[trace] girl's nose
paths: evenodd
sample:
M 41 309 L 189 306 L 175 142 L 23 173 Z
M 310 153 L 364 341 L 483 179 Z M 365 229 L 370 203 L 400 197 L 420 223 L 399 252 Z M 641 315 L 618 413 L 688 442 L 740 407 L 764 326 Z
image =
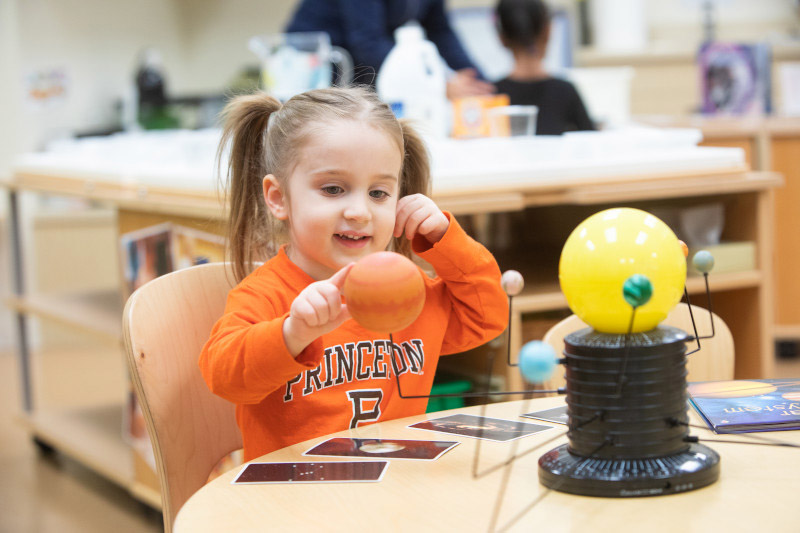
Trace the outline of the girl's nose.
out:
M 349 201 L 344 211 L 345 218 L 360 221 L 368 221 L 371 217 L 371 213 L 369 204 L 369 200 L 361 195 L 350 195 Z

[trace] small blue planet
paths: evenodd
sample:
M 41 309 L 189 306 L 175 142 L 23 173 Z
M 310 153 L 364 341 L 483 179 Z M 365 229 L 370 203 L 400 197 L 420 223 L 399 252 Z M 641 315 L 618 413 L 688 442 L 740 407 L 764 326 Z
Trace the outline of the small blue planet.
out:
M 713 268 L 715 263 L 713 255 L 709 252 L 705 250 L 701 250 L 696 253 L 693 257 L 693 264 L 696 270 L 704 274 L 709 273 Z
M 557 359 L 555 351 L 549 344 L 536 340 L 524 344 L 520 350 L 519 357 L 519 364 L 520 370 L 526 381 L 533 383 L 541 383 L 547 381 L 552 375 L 557 364 Z

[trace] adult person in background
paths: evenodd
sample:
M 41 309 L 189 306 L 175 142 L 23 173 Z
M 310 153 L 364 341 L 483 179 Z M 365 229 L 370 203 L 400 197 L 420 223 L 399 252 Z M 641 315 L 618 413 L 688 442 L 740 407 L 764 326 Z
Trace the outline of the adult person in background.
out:
M 496 21 L 498 33 L 502 44 L 511 51 L 514 57 L 514 66 L 509 76 L 495 83 L 498 93 L 508 94 L 511 105 L 534 105 L 539 108 L 536 133 L 542 135 L 558 135 L 567 131 L 594 130 L 595 126 L 589 117 L 580 95 L 570 82 L 551 76 L 544 68 L 543 61 L 550 32 L 550 15 L 548 7 L 540 0 L 500 0 L 496 6 Z
M 287 32 L 325 31 L 329 34 L 332 45 L 346 49 L 353 56 L 356 82 L 374 85 L 377 73 L 384 60 L 394 45 L 394 30 L 411 20 L 416 20 L 425 31 L 428 39 L 436 45 L 440 54 L 453 72 L 447 83 L 447 96 L 452 99 L 494 93 L 494 87 L 482 79 L 478 70 L 467 55 L 449 23 L 445 10 L 444 0 L 302 0 L 286 28 Z

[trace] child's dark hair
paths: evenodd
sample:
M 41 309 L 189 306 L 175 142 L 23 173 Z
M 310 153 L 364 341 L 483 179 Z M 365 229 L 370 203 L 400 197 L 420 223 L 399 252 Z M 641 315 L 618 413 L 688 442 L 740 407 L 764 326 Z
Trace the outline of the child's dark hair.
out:
M 540 44 L 540 40 L 547 34 L 550 21 L 550 12 L 546 4 L 540 0 L 498 0 L 495 10 L 497 30 L 504 45 L 511 49 L 519 49 L 532 50 Z
M 252 269 L 255 262 L 265 260 L 276 252 L 278 244 L 285 239 L 284 223 L 273 218 L 263 199 L 262 179 L 269 173 L 275 176 L 285 193 L 289 191 L 285 185 L 296 163 L 298 153 L 312 137 L 317 127 L 338 120 L 360 121 L 389 135 L 404 154 L 399 186 L 399 197 L 417 193 L 429 194 L 430 184 L 429 157 L 423 141 L 410 125 L 396 118 L 389 107 L 371 89 L 359 87 L 312 90 L 295 96 L 282 105 L 278 100 L 264 93 L 236 97 L 223 110 L 223 133 L 217 155 L 218 164 L 223 161 L 226 149 L 230 150 L 226 172 L 225 189 L 229 205 L 228 253 L 236 280 L 241 281 Z M 411 254 L 409 242 L 402 238 L 392 240 L 390 248 L 407 256 Z

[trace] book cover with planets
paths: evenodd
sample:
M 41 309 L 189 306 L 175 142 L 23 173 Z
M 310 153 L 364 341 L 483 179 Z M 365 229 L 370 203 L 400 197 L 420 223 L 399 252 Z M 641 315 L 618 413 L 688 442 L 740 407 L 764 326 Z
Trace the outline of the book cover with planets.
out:
M 800 379 L 762 379 L 760 380 L 743 380 L 700 382 L 688 384 L 690 403 L 716 433 L 733 433 L 800 429 Z
M 697 57 L 700 73 L 700 85 L 702 93 L 702 113 L 707 114 L 741 115 L 770 113 L 772 108 L 771 95 L 771 52 L 769 44 L 761 43 L 706 42 L 701 46 Z

